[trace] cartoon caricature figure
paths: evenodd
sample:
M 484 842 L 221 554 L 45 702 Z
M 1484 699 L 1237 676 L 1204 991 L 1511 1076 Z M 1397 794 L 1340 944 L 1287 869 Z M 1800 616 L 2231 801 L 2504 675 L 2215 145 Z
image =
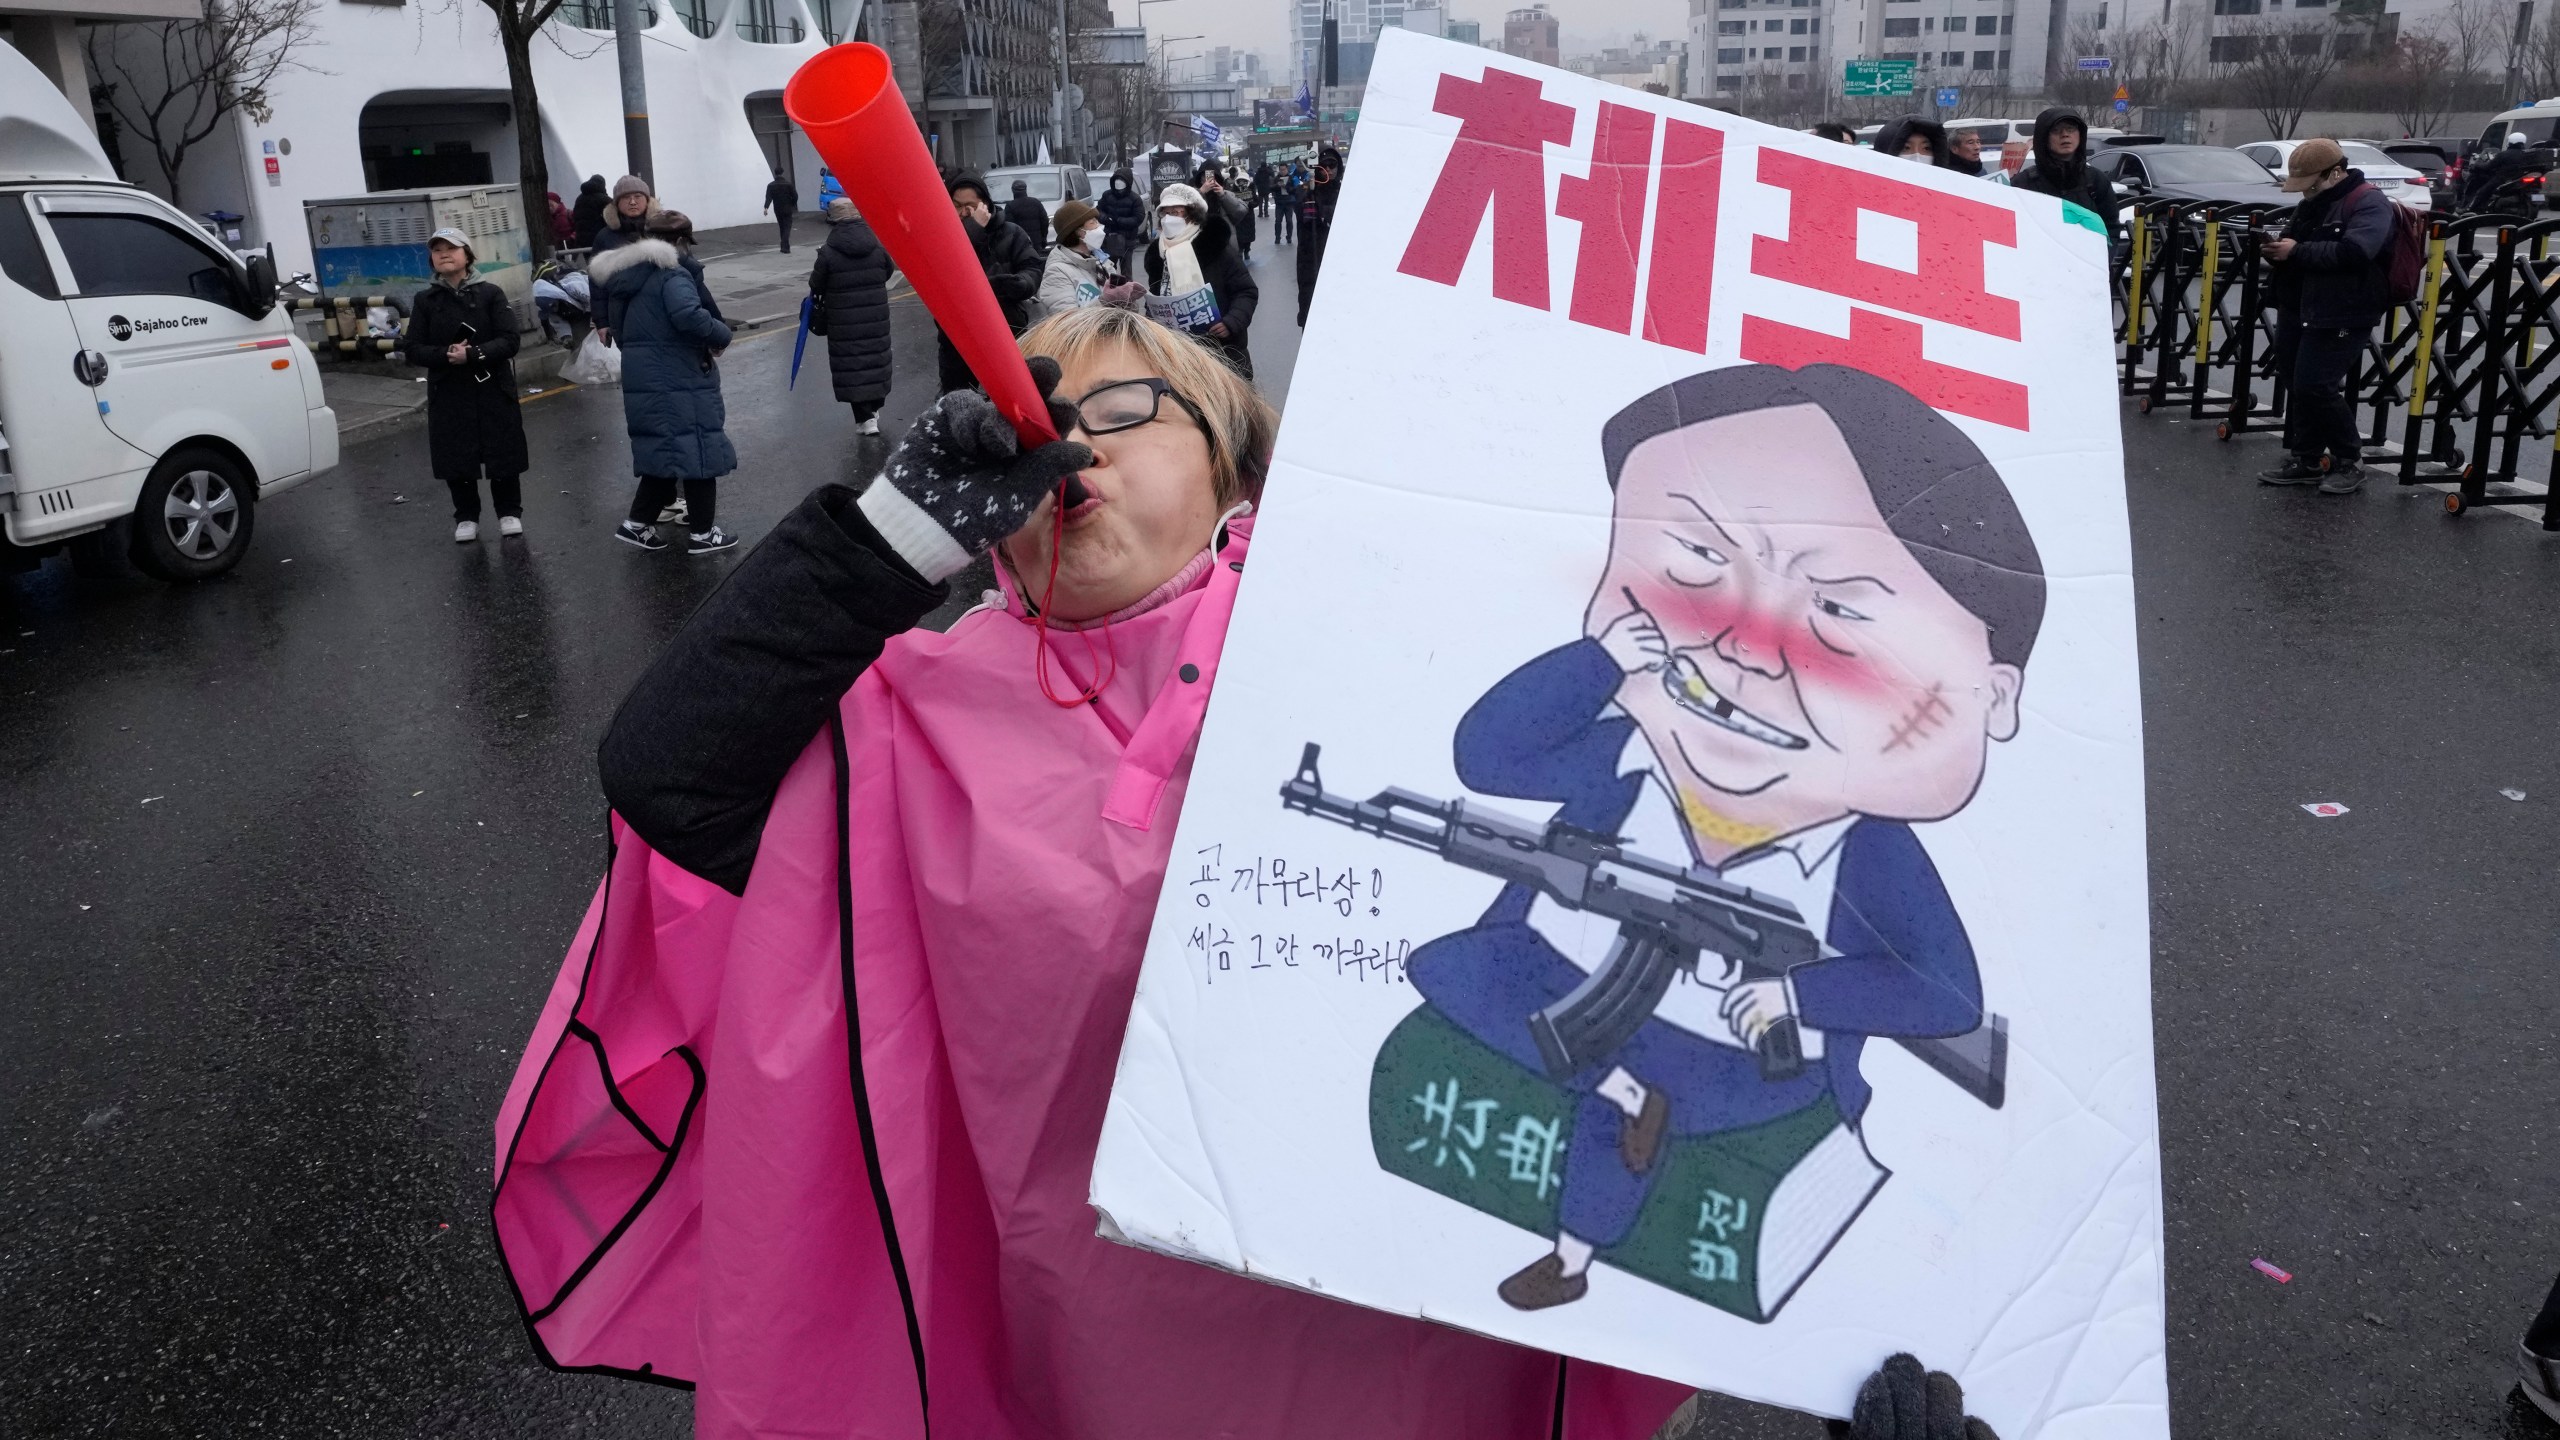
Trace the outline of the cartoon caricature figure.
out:
M 1696 375 L 1642 397 L 1609 420 L 1602 445 L 1614 496 L 1611 550 L 1578 641 L 1528 661 L 1473 705 L 1454 737 L 1458 775 L 1473 792 L 1561 804 L 1555 818 L 1792 904 L 1821 942 L 1821 955 L 1770 979 L 1716 972 L 1715 955 L 1681 978 L 1631 1038 L 1566 1081 L 1578 1100 L 1553 1249 L 1499 1284 L 1501 1299 L 1524 1311 L 1567 1304 L 1588 1292 L 1588 1266 L 1633 1229 L 1668 1140 L 1759 1126 L 1825 1099 L 1855 1128 L 1871 1094 L 1858 1062 L 1868 1038 L 1961 1036 L 1983 1021 L 1983 999 L 1970 940 L 1911 824 L 1951 817 L 1976 793 L 1992 745 L 2017 733 L 2025 666 L 2043 614 L 2045 583 L 2034 543 L 2001 477 L 1954 423 L 1890 382 L 1847 367 L 1746 365 Z M 1523 1066 L 1542 1069 L 1529 1018 L 1578 987 L 1608 951 L 1616 927 L 1511 885 L 1475 926 L 1422 946 L 1407 967 L 1411 982 L 1444 1017 Z M 1754 1048 L 1772 1024 L 1794 1021 L 1805 1063 L 1789 1079 L 1765 1079 Z

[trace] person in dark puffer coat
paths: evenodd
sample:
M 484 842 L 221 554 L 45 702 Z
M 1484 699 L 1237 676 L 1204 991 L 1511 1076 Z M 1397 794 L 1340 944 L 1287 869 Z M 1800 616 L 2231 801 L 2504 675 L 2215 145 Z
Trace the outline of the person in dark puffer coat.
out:
M 607 213 L 612 204 L 604 177 L 600 173 L 588 177 L 582 185 L 573 207 L 570 242 L 574 247 L 583 249 L 591 246 L 597 233 L 605 226 Z
M 707 554 L 732 547 L 736 541 L 716 524 L 716 481 L 737 466 L 736 452 L 725 432 L 725 413 L 716 358 L 730 344 L 731 332 L 709 307 L 681 260 L 693 233 L 688 219 L 676 211 L 653 213 L 648 235 L 595 258 L 588 269 L 603 323 L 623 352 L 623 400 L 639 483 L 629 515 L 615 537 L 646 550 L 667 548 L 652 523 L 682 487 L 686 501 L 692 554 Z
M 808 283 L 814 301 L 811 330 L 826 337 L 829 365 L 835 396 L 850 405 L 863 435 L 879 434 L 877 416 L 892 386 L 893 358 L 887 285 L 896 267 L 849 199 L 837 199 L 826 210 L 833 227 L 820 249 Z

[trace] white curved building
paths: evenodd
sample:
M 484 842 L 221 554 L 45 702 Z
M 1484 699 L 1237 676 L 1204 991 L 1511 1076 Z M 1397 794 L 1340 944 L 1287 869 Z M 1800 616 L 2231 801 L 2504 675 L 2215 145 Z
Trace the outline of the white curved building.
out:
M 429 185 L 515 183 L 519 166 L 506 69 L 492 14 L 476 0 L 321 0 L 314 40 L 273 84 L 264 122 L 237 110 L 184 159 L 175 197 L 191 213 L 225 210 L 242 215 L 242 247 L 273 243 L 281 272 L 313 268 L 302 202 Z M 759 220 L 766 186 L 777 163 L 792 168 L 806 208 L 815 208 L 818 160 L 780 113 L 780 90 L 797 67 L 827 44 L 814 5 L 840 35 L 854 13 L 848 0 L 661 0 L 645 8 L 647 95 L 655 176 L 660 199 L 705 229 Z M 550 189 L 572 203 L 585 176 L 626 171 L 617 61 L 609 0 L 570 0 L 547 26 L 533 53 Z M 128 179 L 168 194 L 148 146 L 129 133 L 112 138 Z M 124 45 L 112 58 L 129 58 L 148 33 L 128 26 L 93 33 Z M 112 66 L 99 64 L 92 79 L 114 79 Z

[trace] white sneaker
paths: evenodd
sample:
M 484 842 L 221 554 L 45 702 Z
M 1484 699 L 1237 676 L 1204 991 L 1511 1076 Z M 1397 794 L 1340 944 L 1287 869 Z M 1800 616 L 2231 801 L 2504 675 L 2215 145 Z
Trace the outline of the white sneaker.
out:
M 499 532 L 502 537 L 520 537 L 523 533 L 523 524 L 518 516 L 502 516 L 499 520 Z
M 454 540 L 458 543 L 469 543 L 478 540 L 479 528 L 477 522 L 466 520 L 457 523 L 453 533 Z
M 676 525 L 681 525 L 689 518 L 686 503 L 681 498 L 663 508 L 657 518 L 657 523 Z
M 878 422 L 876 416 L 862 420 L 859 429 L 860 433 L 866 435 L 876 435 L 880 433 Z

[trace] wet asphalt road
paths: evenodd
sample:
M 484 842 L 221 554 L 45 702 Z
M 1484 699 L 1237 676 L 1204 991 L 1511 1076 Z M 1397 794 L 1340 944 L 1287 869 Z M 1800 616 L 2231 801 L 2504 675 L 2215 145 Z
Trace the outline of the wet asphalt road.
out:
M 63 563 L 0 585 L 0 986 L 0 1435 L 683 1436 L 690 1402 L 678 1392 L 541 1371 L 523 1343 L 485 1225 L 492 1115 L 604 855 L 591 748 L 616 699 L 656 646 L 735 560 L 635 552 L 606 538 L 629 494 L 617 392 L 569 392 L 529 407 L 528 538 L 457 547 L 417 431 L 351 449 L 339 471 L 262 509 L 255 549 L 235 576 L 196 590 L 74 580 Z M 2446 522 L 2429 490 L 2326 499 L 2246 483 L 2271 450 L 2128 412 L 2147 730 L 2175 1426 L 2181 1436 L 2555 1436 L 2506 1397 L 2512 1340 L 2560 1261 L 2560 1150 L 2546 1115 L 2560 1078 L 2552 1031 L 2553 857 L 2560 854 L 2560 539 L 2506 514 Z M 787 396 L 788 335 L 743 340 L 724 364 L 741 473 L 723 487 L 722 523 L 753 539 L 814 483 L 865 476 L 879 463 L 814 370 Z M 1295 340 L 1284 251 L 1264 258 L 1256 357 L 1276 394 Z M 893 433 L 930 398 L 931 339 L 911 301 L 899 307 L 901 386 L 883 420 Z M 1793 1437 L 1819 1433 L 1800 1418 L 1717 1402 L 1695 1435 Z M 2342 800 L 2350 816 L 2314 821 L 2298 804 Z M 2257 1255 L 2295 1273 L 2280 1287 L 2247 1267 Z

